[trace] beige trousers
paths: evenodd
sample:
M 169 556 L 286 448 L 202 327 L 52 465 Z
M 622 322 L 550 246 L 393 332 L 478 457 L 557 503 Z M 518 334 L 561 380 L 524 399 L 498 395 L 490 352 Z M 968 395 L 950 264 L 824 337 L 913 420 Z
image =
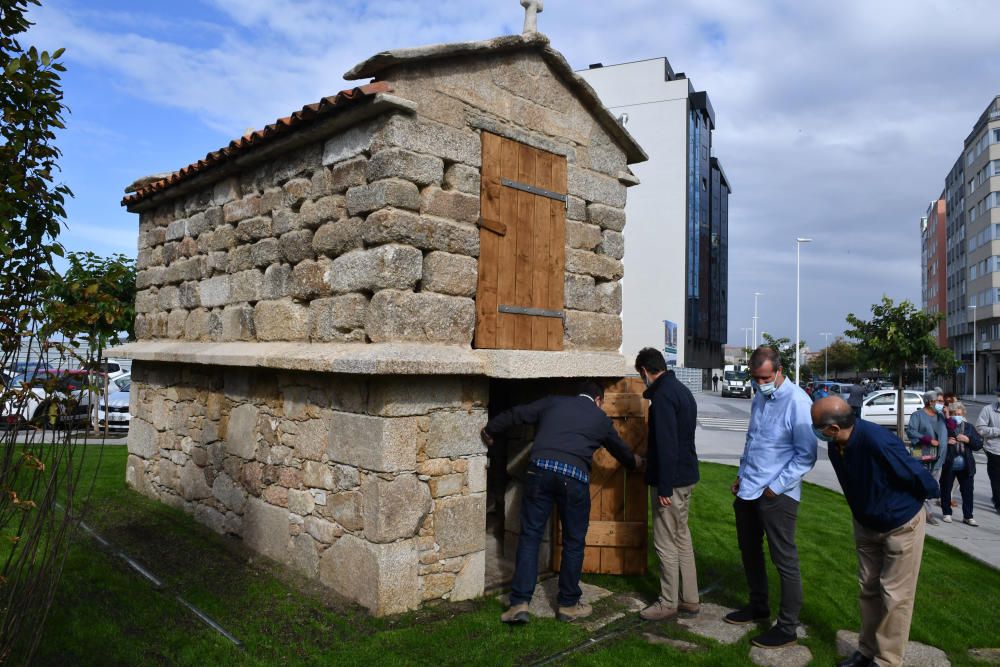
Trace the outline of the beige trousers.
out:
M 653 508 L 653 535 L 654 547 L 660 563 L 660 576 L 661 598 L 668 607 L 676 608 L 679 602 L 698 605 L 699 600 L 696 565 L 688 522 L 689 505 L 694 485 L 674 489 L 670 506 L 664 507 L 659 505 L 656 487 L 651 487 L 651 504 Z
M 922 509 L 905 524 L 891 531 L 882 533 L 865 528 L 855 521 L 854 528 L 859 567 L 858 576 L 860 587 L 859 601 L 861 620 L 859 651 L 881 667 L 902 665 L 905 649 L 908 639 L 925 534 L 926 516 Z

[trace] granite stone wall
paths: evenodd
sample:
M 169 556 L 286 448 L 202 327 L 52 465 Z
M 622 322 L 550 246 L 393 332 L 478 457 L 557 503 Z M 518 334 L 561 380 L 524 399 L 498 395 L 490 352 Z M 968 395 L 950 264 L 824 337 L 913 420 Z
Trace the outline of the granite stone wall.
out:
M 250 548 L 326 585 L 378 614 L 402 612 L 434 599 L 463 600 L 483 593 L 486 471 L 485 449 L 477 436 L 486 420 L 487 380 L 449 377 L 370 377 L 135 362 L 133 369 L 132 417 L 126 482 L 141 493 L 183 510 L 217 532 L 240 536 Z

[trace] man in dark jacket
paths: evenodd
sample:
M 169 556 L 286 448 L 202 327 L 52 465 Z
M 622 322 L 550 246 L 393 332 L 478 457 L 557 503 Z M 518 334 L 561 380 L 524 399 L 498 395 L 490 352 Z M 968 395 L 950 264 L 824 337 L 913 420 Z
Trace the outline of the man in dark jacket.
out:
M 849 405 L 840 397 L 832 396 L 818 401 L 810 408 L 814 435 L 828 443 L 828 454 L 854 518 L 854 537 L 858 558 L 859 600 L 861 620 L 858 651 L 839 663 L 837 667 L 867 667 L 871 665 L 902 665 L 909 632 L 925 533 L 924 499 L 939 496 L 938 483 L 911 455 L 903 443 L 887 429 L 855 417 Z
M 663 355 L 657 349 L 645 348 L 637 355 L 635 366 L 647 387 L 644 397 L 650 400 L 648 424 L 648 462 L 645 478 L 651 489 L 654 546 L 660 562 L 660 598 L 639 614 L 645 620 L 666 620 L 681 613 L 692 615 L 699 612 L 699 600 L 695 560 L 688 523 L 689 504 L 694 486 L 700 479 L 694 438 L 697 419 L 697 405 L 691 391 L 676 378 L 675 373 L 667 369 Z
M 588 616 L 592 610 L 589 604 L 579 602 L 582 592 L 579 585 L 584 555 L 585 538 L 589 526 L 590 504 L 589 474 L 594 452 L 603 446 L 630 471 L 642 462 L 619 437 L 610 419 L 602 410 L 604 391 L 596 382 L 585 382 L 576 396 L 550 396 L 529 404 L 517 406 L 491 418 L 481 433 L 485 445 L 492 446 L 495 437 L 514 425 L 535 424 L 536 428 L 520 511 L 521 534 L 518 544 L 509 608 L 500 618 L 504 623 L 526 623 L 529 619 L 529 606 L 537 579 L 539 545 L 553 505 L 557 507 L 562 528 L 563 550 L 559 578 L 558 619 L 570 621 Z

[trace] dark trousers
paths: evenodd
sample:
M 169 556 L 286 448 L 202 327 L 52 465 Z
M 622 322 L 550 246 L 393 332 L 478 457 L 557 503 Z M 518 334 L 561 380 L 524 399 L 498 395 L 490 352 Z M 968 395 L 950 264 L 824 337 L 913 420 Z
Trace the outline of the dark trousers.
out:
M 952 513 L 951 496 L 954 481 L 958 481 L 962 501 L 963 519 L 973 518 L 974 475 L 966 468 L 957 472 L 952 471 L 950 465 L 946 464 L 942 471 L 940 482 L 941 500 L 943 514 L 949 517 Z M 966 456 L 972 456 L 971 452 Z
M 798 502 L 784 494 L 773 498 L 760 497 L 751 501 L 737 498 L 734 502 L 737 536 L 750 595 L 750 606 L 756 612 L 769 613 L 768 582 L 763 550 L 763 537 L 767 537 L 771 559 L 781 578 L 781 601 L 776 625 L 783 631 L 795 633 L 798 626 L 803 597 L 801 578 L 795 536 Z
M 532 463 L 528 468 L 520 512 L 521 532 L 518 544 L 515 569 L 510 597 L 510 605 L 530 602 L 537 581 L 539 545 L 554 503 L 557 508 L 562 528 L 562 553 L 559 580 L 558 605 L 565 607 L 576 605 L 582 594 L 579 584 L 584 556 L 585 537 L 589 526 L 590 496 L 588 484 L 555 472 L 538 468 Z
M 1000 512 L 1000 455 L 986 452 L 987 460 L 987 471 L 991 486 L 991 499 L 995 508 Z

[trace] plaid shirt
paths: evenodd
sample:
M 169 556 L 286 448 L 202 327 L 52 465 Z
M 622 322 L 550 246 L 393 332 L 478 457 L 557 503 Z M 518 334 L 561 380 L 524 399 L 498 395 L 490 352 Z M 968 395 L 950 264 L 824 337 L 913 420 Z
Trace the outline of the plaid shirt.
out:
M 589 485 L 589 475 L 583 470 L 575 466 L 559 461 L 548 459 L 536 459 L 533 462 L 536 467 L 547 470 L 553 471 Z

